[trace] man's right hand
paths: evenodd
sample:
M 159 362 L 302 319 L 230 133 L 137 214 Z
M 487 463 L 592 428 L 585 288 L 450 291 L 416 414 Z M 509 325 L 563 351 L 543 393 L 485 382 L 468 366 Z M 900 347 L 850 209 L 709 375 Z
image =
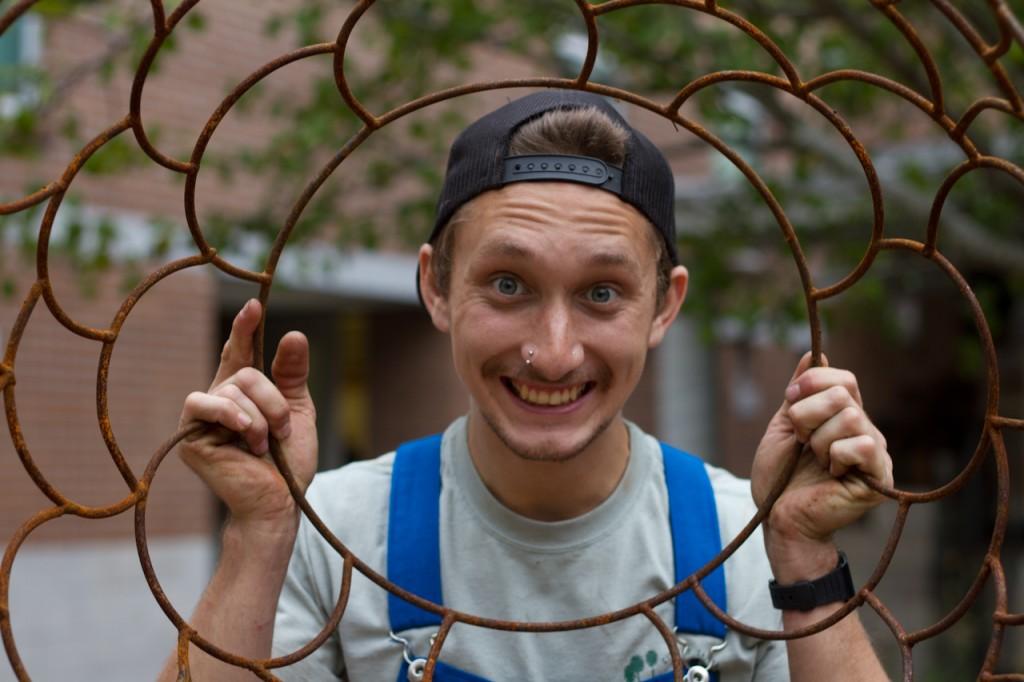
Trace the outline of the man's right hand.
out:
M 273 532 L 293 529 L 297 521 L 296 506 L 283 479 L 269 455 L 269 437 L 277 439 L 293 474 L 304 491 L 316 470 L 317 442 L 315 409 L 308 390 L 309 356 L 308 341 L 302 333 L 292 331 L 283 337 L 276 351 L 271 370 L 273 381 L 253 367 L 253 337 L 262 315 L 259 301 L 250 300 L 235 317 L 229 338 L 224 347 L 216 375 L 208 392 L 194 392 L 186 398 L 180 422 L 181 427 L 203 421 L 211 427 L 182 441 L 179 449 L 182 459 L 199 475 L 230 510 L 232 525 Z

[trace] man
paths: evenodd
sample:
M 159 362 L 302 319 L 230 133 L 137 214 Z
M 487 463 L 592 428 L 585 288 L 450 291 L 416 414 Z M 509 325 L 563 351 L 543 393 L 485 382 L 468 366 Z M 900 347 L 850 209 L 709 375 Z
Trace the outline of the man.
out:
M 630 606 L 667 588 L 696 568 L 745 525 L 801 442 L 809 445 L 766 524 L 718 571 L 706 577 L 705 588 L 732 617 L 756 627 L 793 630 L 825 618 L 853 593 L 847 570 L 830 537 L 880 501 L 862 479 L 892 483 L 885 440 L 865 415 L 854 375 L 802 359 L 756 454 L 751 484 L 663 446 L 621 417 L 621 408 L 641 377 L 648 349 L 658 346 L 685 298 L 688 274 L 675 255 L 672 176 L 661 154 L 601 97 L 572 91 L 546 91 L 515 100 L 472 125 L 454 142 L 433 235 L 419 253 L 418 289 L 435 326 L 450 336 L 455 369 L 471 395 L 470 411 L 436 439 L 318 476 L 306 495 L 333 532 L 375 570 L 448 607 L 483 617 L 547 622 L 574 619 Z M 251 301 L 237 316 L 210 391 L 188 396 L 181 420 L 218 425 L 182 446 L 182 455 L 230 509 L 221 562 L 190 623 L 206 638 L 240 655 L 260 659 L 300 648 L 321 630 L 340 592 L 341 559 L 301 517 L 268 455 L 268 437 L 277 439 L 303 489 L 312 481 L 316 459 L 315 411 L 307 391 L 308 351 L 304 336 L 294 332 L 281 339 L 269 378 L 249 367 L 260 305 Z M 438 680 L 568 680 L 671 679 L 670 653 L 654 625 L 641 615 L 596 629 L 526 635 L 456 624 L 442 649 Z M 659 618 L 677 627 L 676 637 L 696 680 L 705 667 L 720 680 L 886 680 L 855 613 L 823 633 L 787 643 L 753 640 L 721 626 L 686 594 L 656 607 Z M 343 623 L 321 648 L 280 675 L 285 679 L 416 680 L 439 623 L 355 574 Z M 251 679 L 251 673 L 225 665 L 192 648 L 194 680 Z M 810 596 L 800 581 L 817 581 Z

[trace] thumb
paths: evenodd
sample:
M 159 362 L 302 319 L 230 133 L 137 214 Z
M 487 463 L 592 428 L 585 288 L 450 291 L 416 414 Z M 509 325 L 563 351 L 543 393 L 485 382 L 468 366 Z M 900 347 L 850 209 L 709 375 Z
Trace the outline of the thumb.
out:
M 307 383 L 309 374 L 309 346 L 308 341 L 304 334 L 296 331 L 287 333 L 280 341 L 271 367 L 271 374 L 276 385 L 286 399 L 291 400 L 297 400 L 308 399 L 309 395 Z
M 794 384 L 797 384 L 801 375 L 813 366 L 813 351 L 808 351 L 802 356 L 787 385 L 780 413 L 785 413 L 789 405 L 799 397 L 801 390 Z M 828 367 L 828 362 L 827 358 L 823 352 L 821 355 L 821 367 Z

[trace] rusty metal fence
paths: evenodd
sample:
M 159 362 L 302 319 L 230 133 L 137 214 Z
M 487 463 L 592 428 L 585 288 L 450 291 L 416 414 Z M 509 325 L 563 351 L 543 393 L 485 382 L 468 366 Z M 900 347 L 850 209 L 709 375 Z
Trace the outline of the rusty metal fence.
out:
M 361 0 L 347 16 L 335 42 L 312 45 L 290 52 L 260 67 L 231 91 L 209 118 L 188 160 L 174 159 L 152 143 L 140 106 L 152 63 L 174 31 L 200 0 L 185 0 L 168 14 L 161 0 L 150 0 L 154 30 L 136 71 L 126 114 L 83 147 L 57 179 L 26 197 L 0 205 L 0 214 L 15 214 L 46 202 L 36 253 L 37 275 L 12 329 L 0 369 L 6 416 L 14 446 L 27 474 L 53 504 L 26 521 L 8 541 L 0 569 L 0 627 L 7 656 L 19 680 L 30 680 L 14 639 L 9 608 L 10 573 L 20 547 L 34 529 L 66 514 L 94 520 L 131 512 L 135 515 L 136 542 L 142 569 L 157 602 L 178 630 L 179 679 L 190 679 L 188 656 L 190 645 L 272 681 L 274 670 L 303 658 L 320 646 L 343 618 L 354 569 L 382 588 L 444 618 L 429 653 L 424 679 L 429 681 L 450 629 L 458 623 L 508 631 L 543 632 L 589 628 L 642 614 L 662 634 L 670 652 L 676 682 L 684 680 L 684 663 L 671 628 L 654 612 L 654 607 L 689 589 L 729 628 L 763 639 L 793 639 L 821 631 L 861 606 L 875 610 L 892 631 L 903 657 L 903 680 L 913 680 L 912 648 L 941 633 L 961 619 L 990 581 L 996 591 L 990 642 L 978 680 L 1024 681 L 1024 672 L 998 674 L 996 668 L 1007 628 L 1024 625 L 1024 614 L 1009 611 L 1007 581 L 1001 556 L 1009 516 L 1010 476 L 1004 429 L 1024 430 L 1024 420 L 1000 413 L 998 360 L 987 320 L 969 284 L 937 247 L 944 204 L 959 180 L 977 169 L 993 169 L 1024 185 L 1024 170 L 1017 164 L 985 152 L 972 141 L 971 126 L 988 109 L 1024 122 L 1024 99 L 1001 61 L 1015 43 L 1024 49 L 1024 27 L 1004 0 L 985 2 L 999 29 L 998 42 L 988 43 L 973 23 L 948 0 L 929 1 L 966 40 L 993 79 L 1001 95 L 981 97 L 957 115 L 947 109 L 941 74 L 924 41 L 893 0 L 871 0 L 870 4 L 898 29 L 916 55 L 927 76 L 928 92 L 920 92 L 887 77 L 848 68 L 806 78 L 762 29 L 713 0 L 616 0 L 599 4 L 574 0 L 589 39 L 585 61 L 576 78 L 535 78 L 476 83 L 432 93 L 380 114 L 368 110 L 350 89 L 343 66 L 350 35 L 374 0 Z M 303 210 L 320 187 L 353 152 L 376 131 L 424 107 L 465 94 L 511 87 L 575 88 L 611 96 L 658 114 L 701 139 L 737 167 L 769 208 L 789 246 L 803 286 L 815 360 L 820 359 L 822 343 L 819 303 L 842 293 L 865 275 L 881 250 L 907 251 L 931 262 L 956 285 L 971 310 L 986 364 L 987 398 L 982 436 L 967 464 L 947 483 L 927 493 L 874 487 L 897 504 L 897 517 L 874 571 L 844 607 L 826 619 L 798 631 L 782 632 L 753 628 L 723 613 L 705 594 L 699 580 L 731 556 L 765 518 L 788 479 L 792 466 L 747 526 L 714 560 L 669 590 L 620 611 L 566 622 L 519 622 L 491 619 L 449 609 L 402 590 L 363 562 L 335 537 L 305 500 L 275 444 L 270 451 L 303 513 L 344 560 L 343 581 L 338 601 L 319 635 L 295 653 L 271 659 L 249 661 L 215 645 L 190 626 L 164 594 L 150 560 L 146 534 L 146 497 L 162 461 L 177 443 L 201 426 L 176 432 L 155 452 L 141 476 L 129 467 L 111 428 L 107 402 L 109 364 L 120 331 L 136 303 L 157 282 L 187 268 L 209 264 L 234 277 L 260 285 L 260 301 L 266 304 L 279 259 Z M 248 90 L 288 63 L 323 54 L 333 55 L 334 77 L 341 100 L 364 122 L 360 130 L 329 160 L 296 200 L 261 272 L 242 269 L 222 258 L 206 239 L 195 208 L 196 185 L 205 152 L 220 123 Z M 765 84 L 809 106 L 835 128 L 859 159 L 873 202 L 873 226 L 869 244 L 854 271 L 828 287 L 816 287 L 797 235 L 784 210 L 760 175 L 719 137 L 681 113 L 681 106 L 704 88 L 727 81 Z M 185 177 L 184 214 L 198 253 L 164 265 L 143 279 L 126 298 L 107 329 L 86 326 L 69 317 L 54 294 L 48 272 L 50 238 L 58 208 L 85 162 L 111 139 L 129 132 L 151 161 Z M 15 399 L 16 359 L 22 335 L 39 301 L 69 332 L 101 344 L 96 396 L 99 425 L 109 453 L 128 489 L 126 497 L 105 507 L 85 506 L 63 495 L 38 468 L 21 431 Z M 750 70 L 719 71 L 694 79 L 666 103 L 591 81 L 599 46 L 599 16 L 645 4 L 664 4 L 699 12 L 737 28 L 759 44 L 772 57 L 783 76 Z M 959 491 L 989 458 L 997 471 L 994 527 L 982 566 L 961 601 L 939 620 L 920 630 L 908 631 L 875 592 L 893 557 L 911 507 L 943 498 Z M 925 241 L 885 237 L 882 186 L 869 154 L 845 120 L 817 93 L 822 87 L 841 81 L 859 81 L 888 92 L 924 112 L 962 151 L 965 159 L 947 176 L 933 199 Z M 20 0 L 0 16 L 1 35 L 38 0 Z M 262 325 L 255 357 L 262 358 Z

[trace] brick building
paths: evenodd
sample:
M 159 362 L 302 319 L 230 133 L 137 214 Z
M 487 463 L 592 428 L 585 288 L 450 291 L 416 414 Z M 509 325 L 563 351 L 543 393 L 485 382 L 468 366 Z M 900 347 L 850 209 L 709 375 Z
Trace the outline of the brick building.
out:
M 312 281 L 299 265 L 290 285 L 272 295 L 267 330 L 268 350 L 287 329 L 300 329 L 310 337 L 313 357 L 311 385 L 320 413 L 321 468 L 386 451 L 402 441 L 440 428 L 466 408 L 466 397 L 451 368 L 445 338 L 434 330 L 417 304 L 413 285 L 414 255 L 406 251 L 331 253 L 331 276 Z M 100 521 L 65 516 L 34 530 L 16 555 L 11 584 L 11 619 L 19 653 L 34 680 L 82 677 L 132 681 L 152 676 L 174 641 L 173 629 L 154 602 L 139 570 L 130 511 Z M 110 366 L 108 408 L 116 445 L 136 475 L 141 474 L 159 444 L 173 432 L 186 393 L 207 386 L 232 315 L 256 288 L 207 266 L 181 271 L 155 285 L 131 311 L 114 347 Z M 125 262 L 151 248 L 154 219 L 176 225 L 169 258 L 195 253 L 184 225 L 181 184 L 135 150 L 141 162 L 125 174 L 79 173 L 72 184 L 75 201 L 64 200 L 54 220 L 47 271 L 58 308 L 77 323 L 96 328 L 108 328 L 135 281 L 159 265 L 159 261 Z M 111 460 L 98 425 L 96 376 L 102 344 L 65 329 L 42 299 L 33 309 L 15 361 L 17 420 L 35 465 L 62 494 L 83 505 L 108 506 L 128 495 L 128 487 Z M 262 27 L 277 6 L 211 4 L 204 6 L 205 30 L 187 37 L 146 82 L 142 109 L 148 130 L 159 130 L 159 148 L 182 158 L 230 84 L 291 47 L 287 38 L 268 39 Z M 155 476 L 147 507 L 147 536 L 158 577 L 178 609 L 187 616 L 212 568 L 222 511 L 200 481 L 172 455 Z M 73 112 L 80 135 L 74 142 L 56 133 L 57 117 L 44 118 L 33 155 L 0 157 L 0 196 L 6 202 L 59 176 L 84 142 L 126 114 L 131 84 L 128 72 L 115 72 L 108 82 L 96 69 L 70 84 L 60 97 L 62 110 Z M 31 14 L 19 19 L 0 44 L 4 61 L 31 63 L 58 75 L 101 58 L 111 41 L 99 11 L 50 20 Z M 5 541 L 32 515 L 52 505 L 27 476 L 9 439 L 0 440 L 0 530 Z M 9 292 L 0 302 L 0 332 L 5 343 L 36 275 L 33 260 L 9 241 L 2 268 Z M 201 174 L 197 213 L 243 208 L 268 189 L 257 184 L 222 183 L 215 173 Z M 64 246 L 73 229 L 94 238 L 101 224 L 114 231 L 113 267 L 93 272 Z M 228 147 L 273 133 L 272 121 L 248 116 L 224 124 L 214 143 Z M 32 103 L 33 93 L 10 83 L 0 96 L 7 122 Z M 631 410 L 646 428 L 655 428 L 654 383 L 647 379 Z M 278 280 L 287 280 L 289 265 L 323 249 L 300 246 L 286 252 Z M 297 64 L 278 88 L 298 88 L 311 65 Z M 39 210 L 14 216 L 37 234 L 43 212 Z M 500 99 L 493 94 L 474 105 L 482 108 Z M 0 667 L 0 680 L 13 679 L 7 665 Z M 121 134 L 130 149 L 136 148 L 130 131 Z M 517 68 L 500 61 L 491 68 Z
M 391 450 L 398 442 L 438 429 L 465 409 L 466 397 L 450 367 L 445 337 L 435 332 L 417 305 L 413 286 L 414 256 L 385 239 L 385 250 L 341 252 L 316 244 L 287 249 L 270 302 L 266 347 L 291 328 L 310 336 L 313 358 L 311 385 L 320 418 L 321 468 Z M 16 557 L 11 588 L 13 635 L 33 679 L 99 678 L 132 681 L 151 677 L 174 642 L 174 630 L 156 606 L 138 570 L 130 512 L 98 522 L 64 517 L 35 530 Z M 185 270 L 158 283 L 131 312 L 112 353 L 108 410 L 118 447 L 138 475 L 161 442 L 175 430 L 182 400 L 188 392 L 207 385 L 231 316 L 256 287 L 207 266 Z M 628 415 L 651 432 L 745 476 L 757 442 L 807 337 L 804 332 L 782 346 L 766 336 L 751 343 L 723 331 L 713 349 L 703 344 L 685 312 L 650 362 L 642 384 L 628 407 Z M 108 456 L 96 416 L 96 373 L 102 344 L 71 333 L 38 301 L 20 346 L 15 367 L 18 420 L 36 465 L 65 495 L 82 504 L 110 505 L 129 490 Z M 288 3 L 211 3 L 204 3 L 205 30 L 186 35 L 146 83 L 142 110 L 148 130 L 159 131 L 159 148 L 183 159 L 229 86 L 292 47 L 288 36 L 270 37 L 262 30 L 270 14 Z M 195 252 L 183 220 L 182 183 L 148 160 L 124 174 L 81 174 L 73 184 L 79 203 L 63 205 L 55 219 L 53 244 L 65 243 L 74 225 L 110 225 L 116 236 L 115 256 L 148 251 L 154 218 L 173 224 L 171 258 Z M 174 457 L 168 457 L 155 479 L 148 506 L 148 537 L 158 575 L 181 614 L 188 615 L 213 565 L 221 511 L 200 482 Z M 31 15 L 21 18 L 0 46 L 0 60 L 20 60 L 60 74 L 100 58 L 111 42 L 101 14 L 88 11 L 50 22 Z M 58 305 L 74 320 L 99 329 L 110 325 L 136 274 L 121 261 L 105 272 L 83 272 L 65 249 L 54 247 L 49 262 L 50 279 Z M 930 510 L 916 512 L 886 589 L 911 623 L 932 617 L 924 573 L 932 550 Z M 76 80 L 61 95 L 61 106 L 75 113 L 82 140 L 98 134 L 127 112 L 131 74 L 117 71 L 109 81 L 97 70 Z M 50 118 L 33 158 L 0 157 L 0 202 L 16 198 L 58 176 L 80 147 L 56 133 L 61 119 Z M 31 515 L 49 505 L 26 474 L 9 439 L 0 439 L 0 529 L 5 540 Z M 829 345 L 833 361 L 858 366 L 868 393 L 883 403 L 882 414 L 898 415 L 903 403 L 890 391 L 892 355 L 865 359 L 863 336 L 849 335 Z M 197 196 L 198 214 L 242 209 L 273 188 L 257 182 L 229 182 L 212 172 L 203 172 Z M 0 301 L 0 333 L 5 342 L 36 271 L 19 253 L 9 231 L 2 272 L 14 292 Z M 858 576 L 865 576 L 888 529 L 891 506 L 846 535 Z M 228 118 L 214 142 L 227 148 L 273 134 L 273 122 L 256 115 Z M 704 154 L 673 160 L 681 192 L 703 192 L 710 163 Z M 527 64 L 497 52 L 484 61 L 482 77 L 530 75 Z M 285 93 L 299 89 L 322 60 L 288 66 L 287 78 L 272 78 L 267 87 Z M 627 112 L 657 142 L 667 143 L 675 133 L 670 125 L 643 111 Z M 11 121 L 30 94 L 0 81 L 0 116 Z M 488 93 L 466 99 L 467 107 L 484 110 L 510 93 Z M 227 259 L 259 269 L 258 260 L 240 251 Z M 336 173 L 348 179 L 359 176 L 359 159 Z M 928 378 L 906 375 L 907 386 L 926 385 Z M 868 627 L 882 634 L 885 626 L 868 616 Z M 26 225 L 37 231 L 41 214 L 36 212 Z M 323 267 L 303 269 L 302 263 L 319 258 Z M 937 357 L 950 350 L 933 343 Z M 13 677 L 0 665 L 0 681 Z M 159 265 L 147 260 L 143 274 Z M 130 131 L 121 135 L 134 148 Z

